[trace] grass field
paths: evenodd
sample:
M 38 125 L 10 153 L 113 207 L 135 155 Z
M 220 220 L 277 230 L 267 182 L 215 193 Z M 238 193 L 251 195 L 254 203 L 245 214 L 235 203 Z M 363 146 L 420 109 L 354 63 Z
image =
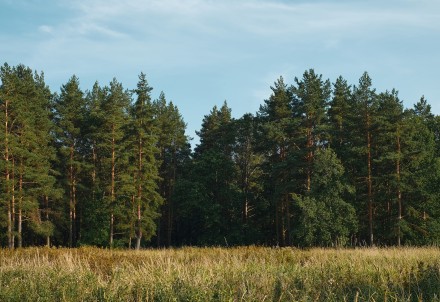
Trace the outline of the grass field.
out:
M 66 249 L 32 248 L 12 251 L 0 249 L 0 301 L 440 301 L 440 248 L 362 249 L 320 249 L 302 250 L 286 248 L 241 247 L 237 248 L 189 248 L 139 251 L 105 250 L 94 248 Z

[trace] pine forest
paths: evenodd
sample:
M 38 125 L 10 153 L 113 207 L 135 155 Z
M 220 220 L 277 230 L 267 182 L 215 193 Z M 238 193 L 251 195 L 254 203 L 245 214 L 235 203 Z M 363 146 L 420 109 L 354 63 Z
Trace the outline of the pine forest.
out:
M 440 116 L 433 114 L 429 103 L 423 96 L 410 108 L 405 109 L 396 89 L 378 92 L 366 71 L 356 83 L 349 83 L 342 76 L 332 82 L 311 69 L 287 84 L 282 77 L 277 79 L 257 112 L 234 119 L 226 101 L 206 114 L 198 132 L 199 142 L 192 148 L 184 119 L 177 106 L 167 99 L 165 93 L 153 100 L 146 74 L 140 73 L 136 87 L 125 88 L 116 78 L 106 85 L 97 82 L 88 90 L 82 91 L 79 77 L 73 76 L 55 93 L 45 83 L 44 74 L 23 65 L 11 66 L 5 63 L 0 71 L 0 247 L 15 248 L 34 246 L 78 247 L 85 246 L 131 248 L 194 246 L 235 246 L 250 245 L 307 247 L 440 245 Z

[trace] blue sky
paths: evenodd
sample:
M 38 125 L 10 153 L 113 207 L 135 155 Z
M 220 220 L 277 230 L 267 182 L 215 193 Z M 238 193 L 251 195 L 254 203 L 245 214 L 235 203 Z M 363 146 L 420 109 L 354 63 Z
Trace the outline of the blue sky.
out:
M 146 73 L 148 81 L 153 88 L 152 97 L 156 98 L 162 90 L 178 107 L 188 125 L 187 134 L 196 138 L 194 131 L 199 129 L 204 115 L 208 114 L 214 105 L 221 105 L 225 99 L 232 109 L 233 116 L 238 117 L 247 112 L 255 113 L 262 102 L 270 96 L 270 87 L 281 75 L 289 85 L 307 69 L 311 68 L 333 81 L 341 74 L 350 84 L 356 84 L 363 71 L 368 71 L 378 92 L 397 88 L 406 107 L 410 107 L 424 95 L 432 106 L 433 112 L 440 115 L 440 0 L 372 0 L 368 1 L 328 0 L 301 1 L 253 0 L 234 1 L 192 0 L 0 0 L 0 64 L 7 62 L 10 66 L 22 63 L 38 71 L 44 71 L 47 84 L 55 91 L 74 74 L 78 75 L 83 90 L 90 89 L 96 80 L 102 85 L 107 85 L 114 76 L 128 89 L 135 88 L 140 71 Z

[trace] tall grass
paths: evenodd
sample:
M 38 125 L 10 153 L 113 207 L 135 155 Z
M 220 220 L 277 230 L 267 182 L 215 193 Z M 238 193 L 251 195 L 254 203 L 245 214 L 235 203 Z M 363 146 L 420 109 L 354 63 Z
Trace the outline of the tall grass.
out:
M 219 248 L 190 248 L 136 251 L 106 250 L 94 248 L 65 249 L 32 248 L 13 251 L 0 250 L 0 301 L 440 301 L 440 252 L 439 248 L 365 249 L 352 250 L 320 249 L 302 250 L 287 248 L 240 247 L 227 249 Z

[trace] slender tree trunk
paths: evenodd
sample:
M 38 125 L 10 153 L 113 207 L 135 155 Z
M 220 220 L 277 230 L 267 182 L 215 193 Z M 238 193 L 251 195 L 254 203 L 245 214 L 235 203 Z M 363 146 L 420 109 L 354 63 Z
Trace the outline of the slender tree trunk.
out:
M 244 175 L 242 183 L 242 190 L 244 194 L 244 198 L 242 208 L 243 206 L 243 215 L 242 213 L 243 224 L 247 224 L 248 220 L 249 202 L 248 197 L 249 185 L 249 181 L 248 162 L 246 161 L 244 165 Z
M 23 219 L 22 215 L 23 203 L 23 164 L 21 159 L 20 161 L 20 166 L 19 185 L 19 195 L 18 214 L 18 247 L 21 248 L 22 246 L 22 225 Z
M 134 237 L 135 239 L 136 237 L 136 230 L 137 232 L 136 225 L 136 219 L 134 219 L 136 216 L 136 209 L 137 205 L 136 196 L 137 195 L 133 194 L 131 196 L 132 215 L 133 219 L 130 219 L 130 228 L 129 239 L 128 248 L 131 249 L 132 247 Z
M 97 162 L 96 143 L 96 141 L 93 142 L 92 151 L 93 168 L 92 173 L 92 187 L 93 185 L 92 194 L 92 200 L 95 201 L 96 195 L 95 197 L 96 191 L 96 177 L 97 171 L 96 173 L 97 167 L 96 169 Z
M 141 214 L 142 194 L 142 190 L 143 176 L 142 172 L 143 162 L 143 143 L 141 138 L 139 138 L 138 147 L 139 154 L 138 155 L 138 178 L 137 199 L 137 220 L 136 241 L 136 250 L 139 250 L 141 245 L 142 233 Z
M 167 243 L 168 247 L 172 245 L 172 241 L 173 221 L 173 209 L 174 211 L 173 201 L 171 197 L 176 178 L 176 169 L 177 162 L 176 155 L 176 151 L 174 148 L 172 158 L 172 174 L 170 178 L 170 182 L 168 188 L 168 196 L 167 200 L 168 204 L 168 214 L 167 239 Z
M 77 209 L 77 203 L 76 194 L 77 184 L 76 175 L 74 175 L 73 182 L 73 188 L 72 186 L 73 192 L 73 245 L 76 246 L 77 244 L 78 236 L 78 232 Z
M 284 193 L 281 197 L 280 206 L 280 217 L 279 217 L 281 224 L 281 245 L 284 246 L 286 245 L 286 234 L 287 230 L 286 215 L 286 202 Z M 286 150 L 285 146 L 282 146 L 280 152 L 280 162 L 284 162 L 286 158 Z
M 11 216 L 12 222 L 12 236 L 11 240 L 12 240 L 11 244 L 13 249 L 15 246 L 15 234 L 14 234 L 16 222 L 16 208 L 15 179 L 15 160 L 16 159 L 12 158 L 11 177 L 11 182 L 10 186 L 11 196 L 10 195 L 11 202 L 12 218 Z
M 139 203 L 138 202 L 137 215 L 137 227 L 136 244 L 136 250 L 139 250 L 141 245 L 142 232 L 141 221 L 141 207 Z
M 110 219 L 110 242 L 109 240 L 110 248 L 114 247 L 113 246 L 114 230 L 114 215 L 113 210 L 111 210 Z
M 111 157 L 111 199 L 110 197 L 111 202 L 110 209 L 111 207 L 110 228 L 110 247 L 113 247 L 114 233 L 114 216 L 115 188 L 115 127 L 116 126 L 112 125 L 112 136 Z
M 7 219 L 8 239 L 8 247 L 9 249 L 13 249 L 14 248 L 13 243 L 13 239 L 12 233 L 13 235 L 12 228 L 12 217 L 11 204 L 8 199 L 8 210 L 7 214 L 8 218 Z
M 279 213 L 281 205 L 280 204 L 279 200 L 275 200 L 275 225 L 277 245 L 281 245 L 280 227 L 280 222 Z
M 249 203 L 248 192 L 248 188 L 245 188 L 244 191 L 245 196 L 243 204 L 243 224 L 247 224 L 248 223 L 249 211 Z
M 286 224 L 286 218 L 285 214 L 286 210 L 285 208 L 286 206 L 284 196 L 282 197 L 281 206 L 281 211 L 280 215 L 281 221 L 281 244 L 282 246 L 286 246 L 286 231 L 287 233 Z
M 291 235 L 291 231 L 290 215 L 290 212 L 289 195 L 290 194 L 286 193 L 284 199 L 285 199 L 286 209 L 286 242 L 289 247 L 291 244 L 290 239 Z
M 69 205 L 69 247 L 73 247 L 74 243 L 74 206 L 75 208 L 74 201 L 74 182 L 73 177 L 74 179 L 73 162 L 74 150 L 73 145 L 73 143 L 70 147 L 69 169 L 69 189 L 70 194 Z
M 96 140 L 93 140 L 92 147 L 92 157 L 93 167 L 91 172 L 92 184 L 92 202 L 95 204 L 97 202 L 96 197 L 97 185 L 96 181 L 97 183 L 96 177 L 97 179 L 97 159 L 96 144 Z
M 400 135 L 398 132 L 397 137 L 397 157 L 396 166 L 397 186 L 397 192 L 398 212 L 398 228 L 397 245 L 401 247 L 401 226 L 400 226 L 402 218 L 402 196 L 400 184 L 401 175 L 400 174 L 400 162 L 401 150 Z
M 45 215 L 46 221 L 47 221 L 51 220 L 49 218 L 49 199 L 47 195 L 45 197 L 45 205 L 46 211 Z M 47 235 L 46 238 L 46 246 L 49 247 L 50 247 L 50 235 Z
M 244 236 L 245 244 L 249 243 L 248 242 L 247 236 L 248 237 L 247 231 L 248 227 L 247 228 L 249 213 L 249 200 L 248 196 L 249 192 L 248 185 L 248 177 L 246 176 L 245 184 L 243 189 L 244 195 L 243 207 L 242 212 L 243 210 L 242 218 L 242 222 L 245 227 L 243 228 L 244 230 Z
M 370 130 L 370 117 L 368 113 L 367 114 L 367 177 L 368 199 L 367 204 L 368 210 L 368 214 L 369 236 L 369 242 L 370 246 L 374 246 L 373 225 L 373 210 L 372 187 L 372 169 L 371 146 L 371 134 L 369 128 Z
M 307 151 L 307 159 L 306 157 L 307 163 L 307 172 L 306 187 L 308 193 L 311 189 L 311 178 L 313 155 L 313 149 L 312 151 L 313 143 L 312 131 L 311 126 L 307 129 L 307 143 L 306 147 Z
M 251 151 L 251 144 L 249 140 L 247 138 L 246 143 L 245 160 L 243 166 L 244 173 L 243 174 L 244 178 L 242 181 L 242 190 L 244 194 L 243 209 L 243 224 L 247 224 L 248 223 L 249 213 L 249 201 L 250 181 L 251 173 L 250 169 L 251 157 L 250 155 Z M 248 234 L 245 234 L 245 239 L 247 235 Z M 247 228 L 245 228 L 246 232 Z
M 13 205 L 11 193 L 10 174 L 10 169 L 9 147 L 8 118 L 9 120 L 8 112 L 8 108 L 9 102 L 6 98 L 4 107 L 5 109 L 5 138 L 4 142 L 5 146 L 4 156 L 5 162 L 5 177 L 6 191 L 7 213 L 7 230 L 8 244 L 8 248 L 12 249 L 14 248 L 13 239 Z
M 132 249 L 133 235 L 134 228 L 133 223 L 131 220 L 130 225 L 130 233 L 128 243 L 128 249 Z M 132 196 L 133 201 L 134 200 L 134 196 Z

